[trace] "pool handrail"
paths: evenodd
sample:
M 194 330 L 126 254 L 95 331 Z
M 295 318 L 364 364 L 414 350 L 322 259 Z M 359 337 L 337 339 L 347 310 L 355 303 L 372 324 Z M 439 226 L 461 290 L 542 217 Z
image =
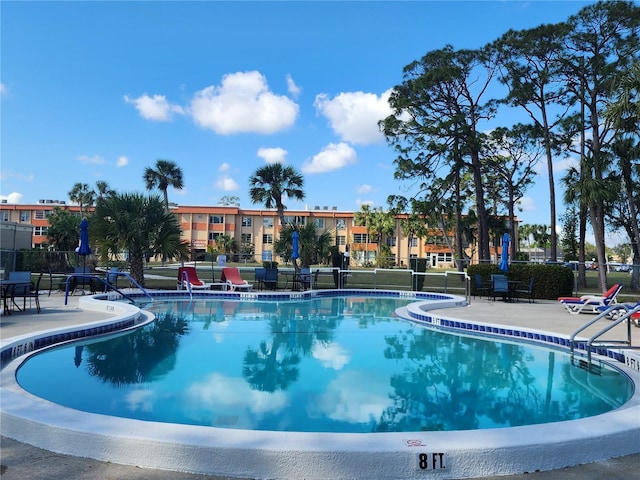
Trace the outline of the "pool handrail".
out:
M 76 273 L 68 274 L 65 284 L 65 300 L 64 304 L 67 305 L 68 301 L 69 289 L 70 283 L 73 278 L 94 279 L 105 285 L 105 290 L 111 289 L 126 298 L 133 303 L 136 302 L 131 297 L 118 289 L 104 278 L 102 276 L 94 274 Z M 125 277 L 148 298 L 153 301 L 152 295 L 134 279 L 133 279 L 128 272 L 109 272 L 112 274 Z

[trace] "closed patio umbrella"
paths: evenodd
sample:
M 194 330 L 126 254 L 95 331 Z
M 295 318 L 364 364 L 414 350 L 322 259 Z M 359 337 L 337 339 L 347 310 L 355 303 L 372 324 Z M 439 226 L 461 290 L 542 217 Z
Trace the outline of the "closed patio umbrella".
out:
M 292 235 L 292 252 L 291 256 L 292 260 L 295 260 L 299 258 L 299 235 L 297 231 L 294 231 Z
M 78 255 L 83 256 L 83 266 L 86 266 L 86 257 L 92 253 L 91 249 L 89 245 L 89 234 L 88 230 L 90 225 L 86 219 L 82 219 L 80 223 L 80 242 L 79 246 L 76 251 Z
M 499 267 L 500 271 L 506 272 L 508 271 L 509 263 L 508 265 L 509 255 L 509 249 L 510 239 L 509 234 L 505 232 L 503 236 L 502 243 L 502 248 L 501 261 Z

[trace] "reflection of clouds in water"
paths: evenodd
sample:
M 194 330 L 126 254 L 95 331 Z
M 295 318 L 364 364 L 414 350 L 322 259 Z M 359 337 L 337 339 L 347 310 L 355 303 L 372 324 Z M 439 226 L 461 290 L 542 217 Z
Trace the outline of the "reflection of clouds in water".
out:
M 384 380 L 375 378 L 370 373 L 351 371 L 342 373 L 328 385 L 325 393 L 321 394 L 310 407 L 309 416 L 314 417 L 324 415 L 334 420 L 363 423 L 379 420 L 384 410 L 393 403 L 389 396 L 390 387 Z
M 345 349 L 340 345 L 334 342 L 327 344 L 323 344 L 316 341 L 313 346 L 312 353 L 313 357 L 321 362 L 322 366 L 326 368 L 331 368 L 335 370 L 340 370 L 350 361 L 351 357 L 350 352 Z
M 185 391 L 186 400 L 194 405 L 194 409 L 204 409 L 227 414 L 229 410 L 236 413 L 247 410 L 253 414 L 261 414 L 277 412 L 285 408 L 288 404 L 288 399 L 286 393 L 278 391 L 271 393 L 251 389 L 245 380 L 241 378 L 226 377 L 217 373 L 210 375 L 201 382 L 194 383 Z
M 147 390 L 143 390 L 140 389 L 132 391 L 126 395 L 126 400 L 127 406 L 130 411 L 152 412 L 154 404 L 154 399 L 155 395 L 153 391 Z

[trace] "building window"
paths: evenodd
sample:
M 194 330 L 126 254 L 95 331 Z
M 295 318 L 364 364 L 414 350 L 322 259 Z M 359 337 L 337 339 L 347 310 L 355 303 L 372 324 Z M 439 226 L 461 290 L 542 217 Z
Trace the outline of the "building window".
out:
M 302 226 L 306 224 L 306 217 L 300 216 L 286 216 L 284 217 L 285 223 L 285 225 L 300 225 Z
M 21 211 L 20 214 L 20 222 L 29 222 L 30 220 L 30 212 L 28 211 Z
M 336 244 L 340 246 L 341 245 L 346 245 L 346 236 L 342 235 L 338 235 L 337 237 L 336 235 Z
M 34 236 L 47 236 L 48 232 L 48 227 L 46 226 L 35 226 L 34 229 Z
M 411 237 L 407 240 L 409 241 L 409 247 L 417 247 L 418 245 L 418 241 L 417 237 Z
M 209 217 L 209 223 L 212 224 L 224 224 L 224 216 L 222 215 L 212 215 L 210 216 Z
M 452 254 L 450 253 L 439 252 L 437 258 L 438 262 L 452 262 L 453 260 Z
M 252 227 L 252 217 L 243 216 L 242 219 L 241 226 L 244 227 Z
M 0 215 L 0 221 L 4 222 L 8 222 L 9 220 L 9 212 L 7 211 L 2 211 Z
M 370 238 L 368 234 L 354 234 L 354 243 L 370 243 Z
M 247 234 L 243 233 L 242 235 L 241 233 L 241 244 L 251 244 L 252 242 L 252 234 Z
M 393 237 L 387 237 L 386 240 L 386 245 L 390 247 L 395 247 L 396 245 L 396 238 L 395 236 Z
M 323 218 L 316 218 L 318 219 L 314 219 L 316 226 L 316 228 L 320 229 L 324 229 L 325 223 L 325 219 Z
M 341 230 L 345 230 L 346 228 L 346 219 L 337 219 L 336 222 L 336 229 Z
M 263 220 L 263 227 L 266 228 L 273 228 L 274 224 L 274 220 L 273 217 L 264 217 Z
M 38 220 L 43 220 L 47 218 L 50 215 L 51 211 L 49 210 L 36 210 L 35 213 L 35 219 Z
M 273 234 L 263 234 L 262 239 L 262 243 L 265 244 L 273 244 Z
M 222 233 L 218 232 L 209 232 L 208 238 L 210 242 L 211 241 L 216 242 L 219 237 L 223 235 Z

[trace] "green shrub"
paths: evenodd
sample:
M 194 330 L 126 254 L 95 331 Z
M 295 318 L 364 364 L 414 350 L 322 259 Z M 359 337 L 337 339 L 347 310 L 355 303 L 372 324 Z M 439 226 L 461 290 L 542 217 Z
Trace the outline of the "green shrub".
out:
M 534 298 L 543 299 L 556 299 L 560 296 L 571 296 L 573 289 L 573 274 L 571 270 L 563 266 L 556 265 L 536 264 L 511 264 L 507 273 L 510 280 L 517 281 L 527 285 L 532 276 L 535 277 L 534 288 Z M 468 266 L 467 273 L 473 280 L 475 274 L 479 273 L 482 277 L 484 284 L 489 285 L 491 274 L 503 274 L 499 269 L 497 264 L 476 264 Z M 475 282 L 471 281 L 471 295 L 477 295 Z

